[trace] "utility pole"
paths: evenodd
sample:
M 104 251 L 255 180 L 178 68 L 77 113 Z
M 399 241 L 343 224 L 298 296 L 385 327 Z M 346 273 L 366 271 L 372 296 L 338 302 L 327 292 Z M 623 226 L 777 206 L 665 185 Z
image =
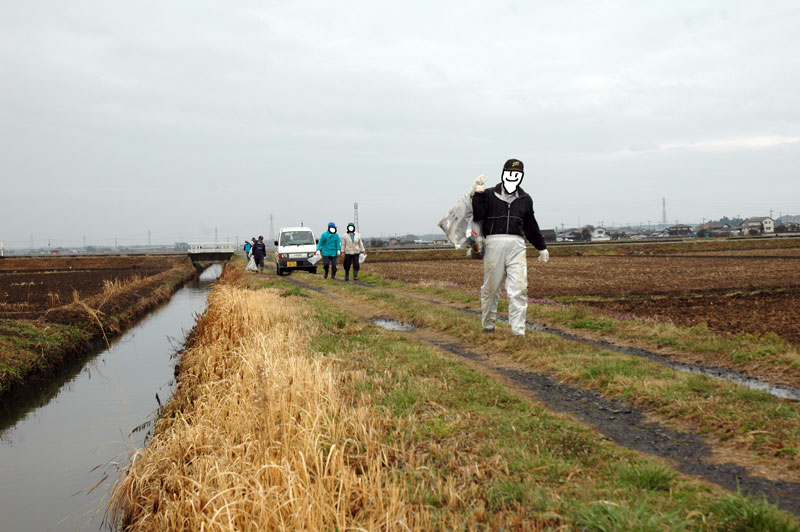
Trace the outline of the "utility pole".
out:
M 270 214 L 270 241 L 274 241 L 275 240 L 275 236 L 273 218 L 273 214 Z
M 147 230 L 148 237 L 148 241 L 147 242 L 149 247 L 151 244 L 151 233 L 150 229 Z
M 31 253 L 33 251 L 33 247 L 34 243 L 33 235 L 31 233 L 30 240 L 30 249 Z
M 770 218 L 773 218 L 773 209 L 770 209 Z
M 84 233 L 83 238 L 83 247 L 85 251 L 86 249 L 86 238 Z
M 118 250 L 118 240 L 115 236 L 115 249 Z
M 218 241 L 218 232 L 217 227 L 215 227 L 214 232 L 214 242 L 217 243 Z
M 664 226 L 668 225 L 666 208 L 666 204 L 665 197 L 662 197 L 662 222 Z

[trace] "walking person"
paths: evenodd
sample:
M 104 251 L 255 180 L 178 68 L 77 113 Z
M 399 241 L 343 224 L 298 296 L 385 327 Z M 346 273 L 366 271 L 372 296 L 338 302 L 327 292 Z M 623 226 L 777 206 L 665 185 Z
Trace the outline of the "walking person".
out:
M 324 278 L 327 278 L 330 270 L 332 279 L 335 279 L 337 268 L 337 258 L 341 251 L 341 241 L 337 234 L 337 228 L 334 222 L 329 222 L 327 231 L 322 234 L 317 244 L 317 250 L 321 253 L 323 260 Z
M 258 267 L 259 273 L 263 273 L 264 261 L 266 254 L 266 249 L 265 245 L 263 241 L 263 236 L 259 236 L 257 242 L 253 245 L 252 250 L 253 256 Z
M 349 222 L 347 226 L 347 233 L 341 237 L 341 245 L 344 258 L 345 281 L 349 281 L 349 274 L 351 266 L 353 270 L 353 279 L 358 281 L 358 273 L 360 268 L 359 255 L 366 252 L 360 234 L 356 232 L 354 222 Z
M 243 251 L 245 252 L 246 258 L 250 258 L 251 251 L 252 247 L 252 244 L 247 240 L 244 241 Z
M 501 175 L 501 182 L 491 189 L 484 191 L 483 184 L 485 177 L 478 178 L 473 186 L 474 193 L 472 197 L 473 221 L 482 223 L 483 233 L 485 237 L 484 264 L 484 280 L 481 290 L 482 324 L 484 332 L 494 332 L 499 294 L 504 275 L 506 279 L 506 290 L 509 300 L 509 321 L 513 335 L 524 336 L 527 305 L 527 267 L 525 238 L 539 251 L 539 261 L 546 263 L 549 259 L 549 253 L 534 215 L 532 198 L 519 186 L 524 176 L 523 162 L 510 158 L 504 165 Z

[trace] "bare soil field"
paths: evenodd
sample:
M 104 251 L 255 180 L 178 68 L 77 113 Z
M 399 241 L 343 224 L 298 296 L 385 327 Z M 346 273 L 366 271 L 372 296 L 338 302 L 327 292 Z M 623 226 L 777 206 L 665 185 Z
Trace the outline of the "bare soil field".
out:
M 14 391 L 29 387 L 45 379 L 68 361 L 80 357 L 101 341 L 120 333 L 142 316 L 169 298 L 176 289 L 197 274 L 187 256 L 62 257 L 0 259 L 0 403 Z
M 789 289 L 742 291 L 714 291 L 665 297 L 645 297 L 635 300 L 607 300 L 595 303 L 599 308 L 638 315 L 656 315 L 670 318 L 674 323 L 684 326 L 707 324 L 711 330 L 735 333 L 745 332 L 755 334 L 773 333 L 800 346 L 800 289 L 794 287 Z
M 695 325 L 706 323 L 710 329 L 723 332 L 774 333 L 792 342 L 800 343 L 800 266 L 793 254 L 786 258 L 760 258 L 749 253 L 741 258 L 727 257 L 712 258 L 704 257 L 596 256 L 557 257 L 545 265 L 533 259 L 528 260 L 529 298 L 554 298 L 585 303 L 599 308 L 645 316 L 669 317 L 678 325 Z M 482 284 L 483 268 L 481 261 L 463 259 L 459 260 L 371 264 L 364 270 L 379 274 L 385 278 L 411 283 L 442 283 L 469 290 L 478 290 Z M 781 249 L 779 253 L 796 252 Z
M 126 283 L 132 280 L 139 280 L 163 273 L 186 261 L 185 257 L 139 256 L 105 256 L 101 257 L 60 257 L 3 259 L 0 263 L 0 318 L 17 319 L 36 319 L 52 308 L 73 302 L 73 293 L 77 292 L 79 299 L 91 298 L 101 293 L 112 283 Z

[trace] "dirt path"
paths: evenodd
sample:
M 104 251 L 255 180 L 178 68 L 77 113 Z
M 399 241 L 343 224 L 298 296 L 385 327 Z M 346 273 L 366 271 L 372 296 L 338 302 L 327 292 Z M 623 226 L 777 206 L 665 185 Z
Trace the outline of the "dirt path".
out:
M 715 378 L 729 381 L 769 393 L 780 398 L 800 401 L 800 388 L 787 383 L 780 374 L 776 375 L 752 376 L 737 370 L 704 363 L 698 359 L 698 355 L 689 355 L 677 352 L 659 353 L 642 348 L 613 342 L 571 332 L 549 325 L 526 321 L 527 329 L 552 334 L 568 340 L 582 343 L 613 352 L 642 358 L 677 370 L 706 375 Z M 392 293 L 430 303 L 444 306 L 457 311 L 479 316 L 480 312 L 476 309 L 457 305 L 430 297 L 424 297 L 404 291 L 389 289 L 383 289 Z M 370 288 L 370 286 L 359 282 L 359 286 Z M 507 321 L 499 316 L 498 321 Z
M 740 490 L 744 493 L 756 497 L 762 496 L 784 509 L 800 515 L 800 482 L 769 479 L 750 472 L 742 466 L 734 463 L 719 463 L 719 453 L 697 434 L 678 432 L 646 417 L 646 413 L 621 401 L 609 400 L 597 393 L 572 385 L 564 384 L 545 374 L 535 372 L 501 354 L 485 352 L 437 330 L 417 328 L 400 334 L 430 346 L 443 355 L 483 373 L 526 396 L 542 402 L 551 410 L 569 414 L 590 425 L 617 444 L 668 460 L 678 471 L 697 476 L 732 491 Z M 369 304 L 289 277 L 288 281 L 300 287 L 314 291 L 349 313 L 370 321 L 388 317 L 379 313 Z

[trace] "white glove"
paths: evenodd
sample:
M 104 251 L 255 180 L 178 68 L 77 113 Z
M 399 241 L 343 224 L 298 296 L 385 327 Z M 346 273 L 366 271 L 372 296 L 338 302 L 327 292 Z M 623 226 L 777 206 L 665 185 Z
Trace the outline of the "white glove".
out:
M 476 192 L 484 192 L 484 186 L 488 178 L 484 175 L 479 175 L 474 181 L 471 187 L 470 192 L 470 196 Z
M 549 260 L 549 253 L 547 249 L 545 249 L 539 251 L 539 255 L 538 260 L 543 263 L 547 263 Z

